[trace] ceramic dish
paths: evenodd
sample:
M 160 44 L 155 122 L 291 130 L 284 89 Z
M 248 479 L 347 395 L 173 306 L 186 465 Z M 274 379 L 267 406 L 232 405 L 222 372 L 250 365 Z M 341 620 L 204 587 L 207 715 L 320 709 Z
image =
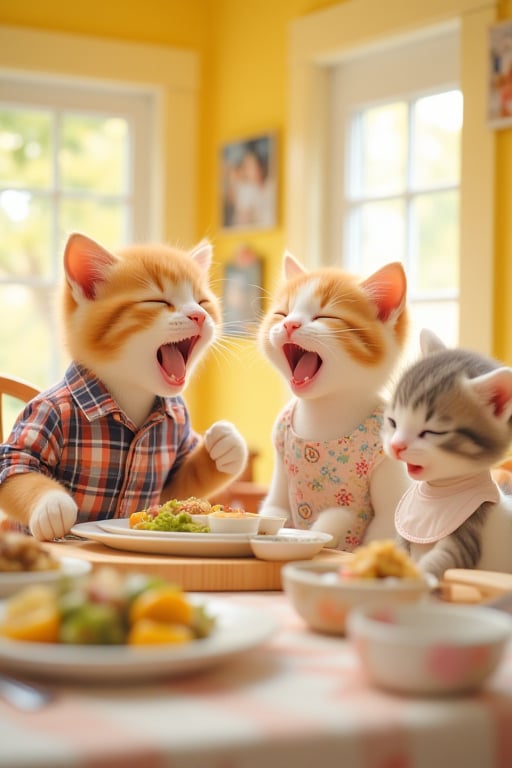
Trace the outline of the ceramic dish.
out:
M 123 523 L 128 522 L 123 520 L 111 520 L 108 524 L 88 522 L 75 525 L 70 531 L 73 535 L 99 542 L 108 547 L 118 550 L 142 553 L 183 556 L 214 557 L 249 557 L 253 555 L 250 543 L 251 534 L 227 534 L 170 532 L 129 530 Z
M 353 642 L 369 679 L 380 687 L 409 694 L 453 694 L 471 691 L 482 685 L 496 669 L 502 657 L 507 642 L 512 636 L 512 616 L 489 607 L 477 606 L 445 605 L 428 602 L 414 605 L 376 606 L 356 609 L 348 616 L 347 635 Z
M 349 562 L 354 556 L 350 553 L 340 554 L 340 559 L 337 563 L 303 562 L 286 564 L 281 572 L 283 588 L 296 611 L 312 629 L 326 633 L 344 635 L 346 619 L 350 610 L 358 606 L 369 604 L 413 602 L 426 597 L 435 584 L 422 579 L 343 579 L 338 575 L 343 562 Z
M 197 599 L 217 620 L 217 626 L 209 637 L 185 644 L 149 647 L 64 645 L 0 640 L 0 669 L 25 676 L 88 683 L 110 683 L 116 681 L 122 683 L 164 679 L 194 672 L 221 662 L 230 660 L 238 654 L 259 645 L 268 639 L 278 627 L 275 619 L 256 609 L 232 604 L 226 601 L 191 595 L 191 599 Z
M 77 558 L 65 557 L 57 558 L 59 563 L 60 568 L 43 571 L 0 572 L 0 597 L 7 597 L 19 590 L 30 586 L 42 584 L 50 584 L 55 582 L 64 577 L 69 578 L 76 578 L 86 574 L 90 571 L 92 566 L 88 561 Z
M 314 557 L 325 546 L 332 541 L 332 535 L 319 532 L 282 529 L 278 535 L 259 535 L 251 537 L 250 544 L 254 555 L 259 559 L 275 561 L 303 560 Z
M 212 513 L 209 518 L 207 523 L 212 533 L 223 534 L 256 534 L 259 530 L 260 519 L 257 514 L 247 513 L 241 513 L 240 516 L 235 516 Z
M 263 535 L 265 534 L 272 535 L 278 534 L 286 523 L 286 517 L 282 517 L 261 515 L 259 521 L 258 534 Z

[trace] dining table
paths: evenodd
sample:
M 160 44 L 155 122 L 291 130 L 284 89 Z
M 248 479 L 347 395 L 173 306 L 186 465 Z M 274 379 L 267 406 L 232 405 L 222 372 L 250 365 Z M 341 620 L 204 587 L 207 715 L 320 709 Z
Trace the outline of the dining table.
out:
M 374 687 L 367 679 L 349 638 L 312 631 L 296 612 L 279 582 L 279 563 L 267 564 L 273 576 L 263 590 L 261 578 L 238 589 L 228 582 L 200 592 L 200 597 L 231 609 L 242 610 L 251 615 L 254 628 L 264 624 L 273 628 L 260 643 L 199 669 L 158 676 L 151 679 L 87 680 L 45 679 L 43 683 L 50 694 L 50 700 L 39 709 L 27 712 L 0 698 L 0 767 L 7 768 L 287 768 L 512 768 L 512 643 L 507 650 L 498 668 L 483 688 L 470 694 L 451 696 L 405 696 Z M 113 562 L 114 567 L 151 572 L 151 556 L 140 556 L 114 551 L 90 542 L 67 541 L 49 546 L 56 551 L 91 559 L 94 569 Z M 154 568 L 162 570 L 167 560 L 171 572 L 175 558 L 154 557 Z M 189 572 L 193 572 L 194 558 L 190 558 Z M 335 558 L 336 552 L 322 554 Z

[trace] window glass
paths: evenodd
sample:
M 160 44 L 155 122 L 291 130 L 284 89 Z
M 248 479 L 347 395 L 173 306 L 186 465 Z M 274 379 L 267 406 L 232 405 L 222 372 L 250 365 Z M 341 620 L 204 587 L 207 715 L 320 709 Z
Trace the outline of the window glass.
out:
M 53 172 L 52 158 L 53 144 L 53 135 L 52 114 L 45 110 L 23 109 L 0 104 L 0 186 L 15 188 L 27 187 L 41 189 L 49 188 L 52 184 Z
M 356 181 L 359 174 L 362 181 L 360 187 L 355 188 L 355 193 L 367 196 L 389 195 L 403 190 L 406 184 L 407 162 L 407 146 L 406 142 L 407 128 L 407 105 L 397 102 L 369 109 L 360 114 L 360 132 L 361 150 L 360 167 L 353 168 Z
M 75 89 L 50 80 L 45 84 L 43 101 L 41 82 L 13 80 L 2 82 L 3 97 L 0 101 L 0 368 L 26 379 L 43 389 L 61 376 L 67 362 L 59 323 L 60 287 L 64 244 L 71 231 L 81 231 L 111 250 L 134 239 L 135 218 L 141 229 L 149 232 L 150 188 L 147 144 L 139 146 L 136 138 L 145 136 L 144 128 L 150 121 L 152 102 L 147 93 L 112 90 L 106 112 L 105 89 L 81 84 Z
M 436 187 L 442 185 L 458 185 L 460 176 L 460 134 L 462 126 L 462 94 L 458 91 L 449 91 L 418 99 L 413 106 L 414 134 L 414 149 L 411 166 L 412 183 L 415 188 Z
M 103 194 L 126 194 L 128 175 L 128 147 L 129 133 L 127 121 L 118 118 L 81 114 L 65 114 L 62 120 L 62 141 L 59 153 L 59 164 L 62 188 L 67 191 L 73 190 L 88 191 L 96 196 Z

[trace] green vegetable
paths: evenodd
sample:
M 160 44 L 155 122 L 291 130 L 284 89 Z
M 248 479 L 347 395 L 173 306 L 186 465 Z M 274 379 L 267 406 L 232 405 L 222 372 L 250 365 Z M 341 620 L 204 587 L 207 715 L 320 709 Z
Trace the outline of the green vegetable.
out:
M 193 518 L 189 514 L 182 512 L 176 514 L 169 510 L 163 508 L 152 521 L 139 524 L 139 528 L 149 530 L 170 531 L 185 532 L 202 533 L 209 532 L 208 526 L 201 525 L 193 522 Z M 170 505 L 172 502 L 168 502 Z

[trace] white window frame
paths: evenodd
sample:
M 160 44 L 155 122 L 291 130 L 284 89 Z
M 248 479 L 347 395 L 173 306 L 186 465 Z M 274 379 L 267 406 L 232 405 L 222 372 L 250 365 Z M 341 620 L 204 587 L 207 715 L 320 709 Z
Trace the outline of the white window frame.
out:
M 197 53 L 168 47 L 138 44 L 0 25 L 0 78 L 24 75 L 56 77 L 73 87 L 79 87 L 80 83 L 114 86 L 121 90 L 138 89 L 153 94 L 155 119 L 153 125 L 148 125 L 147 156 L 140 161 L 150 164 L 152 171 L 151 205 L 148 212 L 149 222 L 141 234 L 151 238 L 190 246 L 197 239 L 197 185 L 199 58 Z
M 379 11 L 372 0 L 353 0 L 296 20 L 290 26 L 290 82 L 288 120 L 288 146 L 286 184 L 286 227 L 287 245 L 299 258 L 312 267 L 322 265 L 328 252 L 329 190 L 328 186 L 330 106 L 330 68 L 344 58 L 377 46 L 390 45 L 395 41 L 445 24 L 456 23 L 460 31 L 460 85 L 464 98 L 464 118 L 461 161 L 460 237 L 461 249 L 459 334 L 460 344 L 490 354 L 493 348 L 494 259 L 494 135 L 486 124 L 488 28 L 496 19 L 496 2 L 481 0 L 431 0 L 427 3 L 411 3 L 406 0 L 388 0 Z
M 154 238 L 152 212 L 155 202 L 153 197 L 156 190 L 152 184 L 153 163 L 147 162 L 148 156 L 147 148 L 151 146 L 156 108 L 154 93 L 140 88 L 109 86 L 91 81 L 68 84 L 56 78 L 30 75 L 4 75 L 0 81 L 0 103 L 8 108 L 41 109 L 55 115 L 75 113 L 121 117 L 128 123 L 129 128 L 127 168 L 129 175 L 125 189 L 117 195 L 119 202 L 128 210 L 121 242 L 114 245 L 122 245 L 135 241 L 143 242 Z M 62 190 L 58 184 L 45 192 L 54 195 L 56 202 Z M 60 254 L 55 253 L 54 258 L 60 258 Z M 58 152 L 58 140 L 54 144 Z

